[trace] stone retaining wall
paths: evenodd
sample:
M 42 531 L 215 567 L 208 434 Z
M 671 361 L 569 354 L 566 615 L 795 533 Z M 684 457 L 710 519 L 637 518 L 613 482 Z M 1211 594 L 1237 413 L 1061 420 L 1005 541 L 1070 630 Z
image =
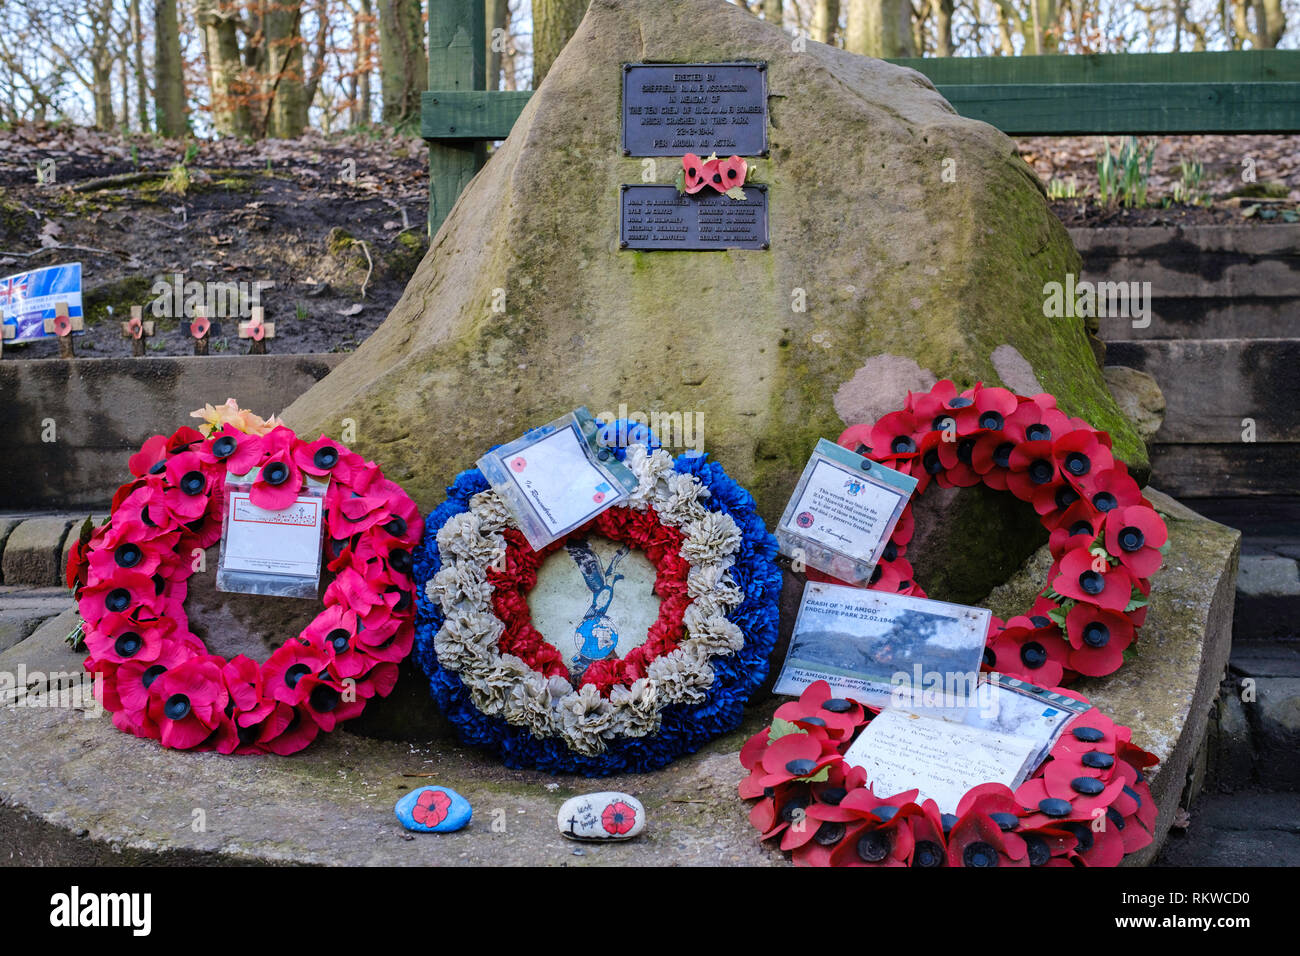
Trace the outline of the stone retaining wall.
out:
M 0 361 L 0 403 L 5 425 L 0 443 L 0 510 L 103 508 L 127 476 L 126 457 L 154 433 L 169 433 L 182 424 L 194 424 L 188 413 L 205 403 L 219 404 L 231 396 L 264 417 L 278 413 L 341 362 L 343 354 L 152 357 L 146 358 Z

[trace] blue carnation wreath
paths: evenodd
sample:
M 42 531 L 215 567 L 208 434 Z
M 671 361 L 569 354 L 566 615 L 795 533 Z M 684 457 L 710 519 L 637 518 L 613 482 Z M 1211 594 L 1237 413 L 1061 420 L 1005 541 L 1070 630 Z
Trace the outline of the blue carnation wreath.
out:
M 447 489 L 447 499 L 426 518 L 424 536 L 412 555 L 417 604 L 413 657 L 429 677 L 431 696 L 466 744 L 498 752 L 506 767 L 595 776 L 660 769 L 681 755 L 693 753 L 709 740 L 736 728 L 742 720 L 744 703 L 766 678 L 778 628 L 778 601 L 783 579 L 775 560 L 777 543 L 758 514 L 752 495 L 728 476 L 722 467 L 701 454 L 683 454 L 674 461 L 675 471 L 695 476 L 711 493 L 699 503 L 707 510 L 728 514 L 741 531 L 742 540 L 730 573 L 744 598 L 726 617 L 741 630 L 745 642 L 738 651 L 710 658 L 714 678 L 702 703 L 663 706 L 659 730 L 646 736 L 607 738 L 605 752 L 590 756 L 575 752 L 560 738 L 537 739 L 529 729 L 479 711 L 457 673 L 439 665 L 434 639 L 444 623 L 442 611 L 426 594 L 426 586 L 442 565 L 436 536 L 447 520 L 469 510 L 469 499 L 490 486 L 476 467 L 460 473 Z M 644 427 L 619 421 L 602 429 L 604 439 L 621 461 L 626 455 L 626 446 L 641 440 L 652 450 L 660 446 Z

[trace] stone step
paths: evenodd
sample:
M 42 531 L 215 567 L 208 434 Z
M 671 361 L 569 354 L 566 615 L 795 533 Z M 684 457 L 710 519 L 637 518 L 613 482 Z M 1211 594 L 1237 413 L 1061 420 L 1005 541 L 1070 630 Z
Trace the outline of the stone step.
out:
M 233 395 L 246 407 L 266 418 L 279 412 L 342 361 L 344 354 L 170 356 L 106 359 L 0 361 L 0 393 L 5 396 L 7 416 L 4 469 L 0 471 L 0 500 L 9 508 L 97 508 L 106 505 L 119 485 L 130 478 L 126 460 L 151 434 L 169 434 L 182 425 L 196 425 L 189 413 L 206 403 L 220 404 Z
M 1202 499 L 1235 496 L 1259 502 L 1276 497 L 1294 495 L 1297 489 L 1297 462 L 1300 450 L 1295 442 L 1243 442 L 1239 441 L 1217 444 L 1178 444 L 1154 443 L 1150 446 L 1153 482 L 1197 506 Z
M 1131 316 L 1099 317 L 1099 338 L 1108 343 L 1132 340 L 1174 339 L 1187 340 L 1214 339 L 1300 339 L 1300 294 L 1289 297 L 1222 297 L 1166 298 L 1154 297 L 1151 303 L 1150 324 L 1140 328 L 1141 320 Z
M 82 525 L 88 517 L 98 525 L 107 515 L 38 513 L 0 513 L 0 583 L 8 585 L 54 586 L 64 584 L 69 551 L 76 542 Z
M 1172 835 L 1155 865 L 1184 867 L 1193 866 L 1237 867 L 1250 866 L 1300 866 L 1300 793 L 1276 792 L 1248 792 L 1229 795 L 1207 793 L 1191 807 L 1188 826 Z
M 1110 342 L 1107 346 L 1107 363 L 1139 369 L 1153 376 L 1164 394 L 1166 405 L 1164 422 L 1154 441 L 1166 444 L 1242 442 L 1247 419 L 1254 422 L 1254 442 L 1300 442 L 1300 405 L 1297 401 L 1296 385 L 1300 378 L 1300 338 L 1290 339 L 1151 340 Z
M 1091 281 L 1149 282 L 1156 298 L 1294 298 L 1300 295 L 1300 225 L 1283 224 L 1265 227 L 1224 228 L 1220 226 L 1174 227 L 1132 227 L 1070 230 L 1070 235 L 1084 262 L 1084 278 Z

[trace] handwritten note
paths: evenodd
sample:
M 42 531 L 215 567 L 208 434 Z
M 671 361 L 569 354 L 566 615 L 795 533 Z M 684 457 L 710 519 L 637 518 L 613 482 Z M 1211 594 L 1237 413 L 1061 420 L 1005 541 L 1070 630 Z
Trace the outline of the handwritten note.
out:
M 1035 740 L 987 731 L 888 708 L 876 716 L 845 753 L 846 763 L 864 769 L 876 794 L 890 795 L 919 787 L 918 803 L 932 797 L 942 812 L 954 813 L 961 798 L 969 789 L 984 782 L 999 782 L 1013 788 L 1039 746 Z

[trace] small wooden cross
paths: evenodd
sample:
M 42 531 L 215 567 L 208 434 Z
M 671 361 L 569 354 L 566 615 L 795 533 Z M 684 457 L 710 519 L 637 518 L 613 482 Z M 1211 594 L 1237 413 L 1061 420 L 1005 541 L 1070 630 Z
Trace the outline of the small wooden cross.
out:
M 69 316 L 68 307 L 66 301 L 58 301 L 55 306 L 55 319 L 44 320 L 43 329 L 48 334 L 52 333 L 58 335 L 60 348 L 60 359 L 71 359 L 75 357 L 72 339 L 72 332 L 84 330 L 84 323 L 81 316 L 73 317 Z
M 146 339 L 153 336 L 155 332 L 155 324 L 152 320 L 144 321 L 142 317 L 142 306 L 131 306 L 131 319 L 121 323 L 122 329 L 122 336 L 132 340 L 133 356 L 140 357 L 145 354 Z
M 3 356 L 3 345 L 4 341 L 16 338 L 16 325 L 4 324 L 0 326 L 0 356 Z
M 189 333 L 194 339 L 194 355 L 209 355 L 209 338 L 211 331 L 211 324 L 204 314 L 204 309 L 196 306 L 194 315 L 189 324 Z
M 250 317 L 248 321 L 239 323 L 238 329 L 239 337 L 250 339 L 249 354 L 266 354 L 266 340 L 275 337 L 275 322 L 264 322 L 264 308 L 260 306 L 251 307 Z

